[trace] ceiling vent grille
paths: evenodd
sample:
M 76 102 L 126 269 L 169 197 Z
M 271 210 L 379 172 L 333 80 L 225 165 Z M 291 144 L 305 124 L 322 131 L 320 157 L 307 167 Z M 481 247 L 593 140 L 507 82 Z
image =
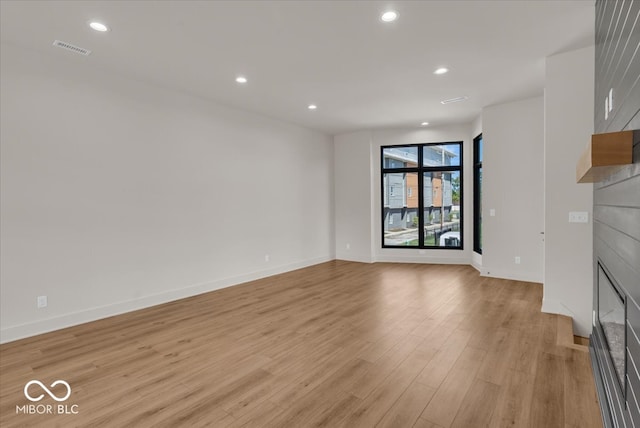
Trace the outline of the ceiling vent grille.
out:
M 441 101 L 441 104 L 445 105 L 447 104 L 459 102 L 467 100 L 470 97 L 466 96 L 460 96 L 462 97 L 458 97 Z
M 87 56 L 91 54 L 91 51 L 71 44 L 69 43 L 58 40 L 53 41 L 53 46 L 54 46 L 68 50 L 82 55 Z

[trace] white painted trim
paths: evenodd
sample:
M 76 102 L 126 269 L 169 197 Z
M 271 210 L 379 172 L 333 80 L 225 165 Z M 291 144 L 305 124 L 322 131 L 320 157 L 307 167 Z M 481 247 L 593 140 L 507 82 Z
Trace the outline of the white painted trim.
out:
M 379 255 L 374 262 L 408 263 L 438 264 L 445 264 L 468 265 L 472 264 L 469 259 L 457 257 L 437 257 L 429 256 L 431 257 L 419 256 L 399 256 Z
M 5 343 L 69 327 L 161 304 L 205 293 L 286 272 L 334 260 L 333 256 L 309 259 L 233 277 L 197 284 L 136 299 L 88 309 L 34 322 L 0 329 L 0 343 Z
M 489 271 L 485 268 L 480 268 L 481 276 L 491 277 L 492 278 L 514 280 L 527 282 L 542 283 L 543 281 L 539 274 L 527 272 L 518 272 L 508 271 L 498 270 L 500 271 L 493 270 Z
M 351 254 L 347 255 L 343 254 L 341 256 L 337 257 L 336 256 L 336 260 L 348 261 L 366 263 L 373 263 L 373 258 L 369 255 L 355 254 Z
M 472 252 L 471 265 L 474 268 L 478 271 L 482 273 L 482 255 L 479 254 L 475 252 Z

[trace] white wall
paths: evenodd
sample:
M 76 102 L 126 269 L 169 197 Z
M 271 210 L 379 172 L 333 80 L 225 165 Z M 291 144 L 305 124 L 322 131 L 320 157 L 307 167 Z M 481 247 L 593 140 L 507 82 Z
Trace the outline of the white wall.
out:
M 92 68 L 90 61 L 53 53 L 47 57 L 3 44 L 1 51 L 1 261 L 0 318 L 2 342 L 214 289 L 334 258 L 333 195 L 333 145 L 331 137 L 292 125 L 232 109 Z M 49 307 L 36 310 L 38 295 L 48 295 Z
M 337 259 L 365 262 L 373 262 L 372 243 L 372 220 L 375 213 L 380 212 L 372 206 L 372 196 L 373 180 L 371 166 L 371 132 L 366 131 L 338 135 L 334 139 L 334 153 L 335 177 L 334 181 L 335 205 L 336 255 Z
M 545 244 L 545 267 L 543 311 L 573 316 L 575 333 L 587 337 L 591 332 L 592 290 L 592 196 L 593 186 L 589 184 L 576 184 L 575 165 L 581 153 L 589 142 L 593 130 L 594 48 L 590 47 L 546 58 L 545 119 L 545 220 L 546 227 Z M 589 224 L 568 223 L 569 211 L 585 211 L 589 213 Z
M 413 129 L 396 129 L 378 130 L 373 132 L 372 151 L 374 186 L 373 200 L 378 214 L 374 219 L 374 256 L 376 261 L 391 262 L 438 263 L 470 264 L 472 248 L 472 194 L 467 187 L 472 181 L 472 169 L 471 165 L 472 153 L 472 141 L 470 125 L 459 125 Z M 462 179 L 463 193 L 463 250 L 449 250 L 386 249 L 382 248 L 381 221 L 381 171 L 380 146 L 438 142 L 454 142 L 463 140 L 463 175 Z
M 472 139 L 470 125 L 453 126 L 413 129 L 394 129 L 367 131 L 339 135 L 334 137 L 336 213 L 336 257 L 342 259 L 368 262 L 375 261 L 425 263 L 446 263 L 467 264 L 471 263 L 472 244 L 472 197 L 469 188 L 472 183 Z M 463 181 L 464 203 L 463 208 L 464 230 L 464 250 L 445 250 L 385 249 L 381 248 L 381 208 L 380 147 L 386 145 L 397 145 L 449 141 L 463 141 Z M 351 250 L 345 249 L 348 243 Z
M 544 203 L 543 149 L 544 145 L 544 101 L 542 96 L 483 108 L 482 120 L 484 148 L 483 171 L 483 240 L 482 273 L 488 276 L 536 282 L 543 281 L 543 259 Z M 520 256 L 521 264 L 515 264 L 515 256 Z M 495 216 L 490 216 L 490 209 L 495 209 Z

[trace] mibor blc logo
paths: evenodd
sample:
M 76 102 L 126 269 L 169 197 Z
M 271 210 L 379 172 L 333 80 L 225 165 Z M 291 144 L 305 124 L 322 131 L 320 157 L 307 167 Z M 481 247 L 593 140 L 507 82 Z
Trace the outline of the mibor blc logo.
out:
M 30 401 L 34 403 L 39 402 L 44 399 L 46 399 L 45 394 L 58 403 L 68 400 L 71 395 L 71 387 L 65 380 L 56 380 L 48 387 L 39 380 L 31 380 L 24 385 L 24 396 Z M 16 414 L 39 414 L 60 415 L 79 414 L 79 406 L 76 404 L 25 404 L 24 406 L 16 405 Z

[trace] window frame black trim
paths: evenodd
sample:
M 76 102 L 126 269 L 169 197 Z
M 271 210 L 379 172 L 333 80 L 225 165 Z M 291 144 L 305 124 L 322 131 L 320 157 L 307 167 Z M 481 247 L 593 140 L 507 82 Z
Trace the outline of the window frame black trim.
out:
M 481 207 L 481 192 L 478 192 L 479 184 L 479 172 L 483 167 L 483 162 L 479 158 L 479 154 L 478 145 L 481 140 L 483 143 L 483 134 L 481 133 L 473 139 L 473 251 L 481 255 L 482 255 L 482 249 L 480 239 L 480 234 L 482 218 Z
M 464 214 L 463 203 L 464 199 L 463 170 L 463 157 L 464 141 L 453 141 L 421 143 L 390 145 L 380 146 L 380 208 L 381 249 L 416 249 L 445 250 L 464 251 Z M 424 198 L 423 194 L 424 172 L 458 172 L 460 180 L 460 187 L 459 191 L 460 195 L 460 245 L 456 247 L 448 247 L 420 245 L 420 243 L 424 244 Z M 384 175 L 391 173 L 417 173 L 418 179 L 418 246 L 385 245 L 384 236 L 384 216 L 385 212 L 384 197 Z M 423 152 L 421 148 L 427 146 L 453 145 L 458 144 L 460 149 L 459 154 L 459 165 L 428 167 L 423 165 Z M 417 147 L 417 167 L 395 168 L 384 168 L 384 150 L 392 148 L 401 148 L 404 147 Z

